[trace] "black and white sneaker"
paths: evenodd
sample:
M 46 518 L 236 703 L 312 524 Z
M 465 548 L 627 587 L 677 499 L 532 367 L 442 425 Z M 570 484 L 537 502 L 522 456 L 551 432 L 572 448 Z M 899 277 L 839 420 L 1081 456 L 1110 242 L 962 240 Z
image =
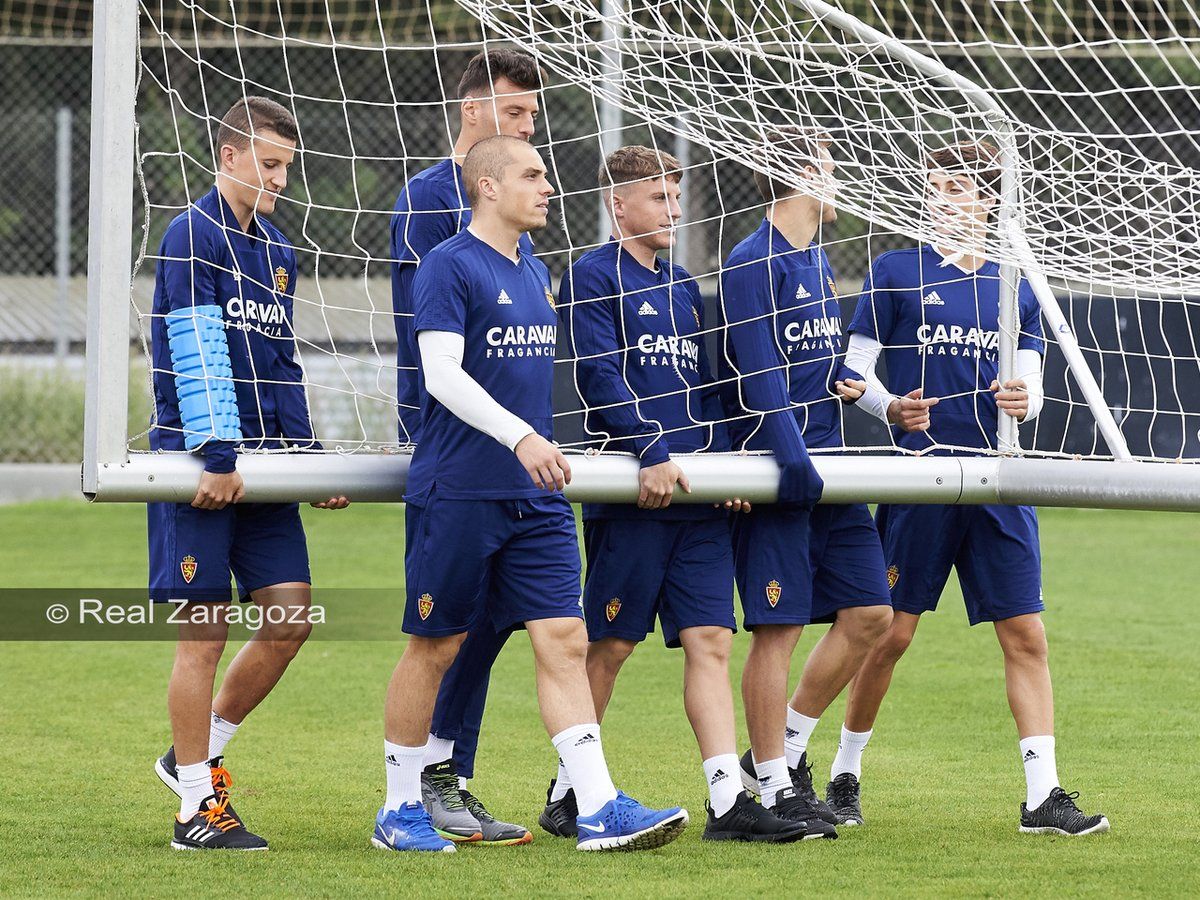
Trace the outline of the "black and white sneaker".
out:
M 1090 816 L 1083 813 L 1074 802 L 1080 796 L 1078 792 L 1067 793 L 1060 787 L 1055 787 L 1044 802 L 1033 811 L 1028 810 L 1025 803 L 1021 804 L 1020 832 L 1025 833 L 1078 836 L 1109 831 L 1110 825 L 1106 817 L 1100 814 Z
M 223 756 L 217 756 L 208 761 L 211 773 L 213 789 L 219 801 L 225 804 L 226 811 L 237 818 L 229 799 L 229 789 L 233 782 L 232 776 L 223 764 Z M 163 756 L 156 760 L 154 769 L 161 781 L 178 797 L 183 798 L 178 779 L 178 768 L 173 744 Z
M 170 847 L 179 850 L 225 850 L 264 851 L 268 849 L 267 840 L 248 831 L 240 819 L 229 810 L 226 804 L 213 795 L 203 802 L 199 811 L 186 823 L 175 817 L 174 836 Z
M 577 839 L 579 834 L 577 825 L 578 811 L 577 803 L 573 788 L 568 790 L 562 798 L 556 801 L 550 800 L 557 779 L 552 779 L 547 792 L 547 803 L 538 820 L 539 826 L 551 835 L 566 838 Z
M 761 789 L 753 759 L 752 749 L 748 749 L 740 758 L 739 765 L 741 778 L 744 789 L 756 797 L 761 797 Z
M 803 839 L 807 832 L 805 824 L 780 818 L 757 802 L 747 791 L 739 794 L 732 807 L 719 817 L 715 816 L 710 804 L 706 803 L 708 815 L 702 839 L 710 841 L 730 841 L 788 843 Z
M 861 808 L 860 784 L 854 773 L 844 772 L 828 783 L 826 791 L 826 802 L 836 818 L 836 824 L 846 826 L 859 826 L 865 823 Z
M 767 809 L 779 818 L 789 820 L 802 826 L 804 832 L 800 839 L 806 840 L 824 838 L 837 839 L 837 831 L 833 825 L 821 819 L 813 817 L 809 806 L 798 794 L 794 787 L 788 787 L 777 792 L 774 804 Z
M 794 768 L 789 767 L 789 775 L 800 799 L 808 805 L 812 817 L 819 819 L 833 825 L 839 824 L 837 816 L 828 804 L 816 795 L 812 778 L 812 767 L 809 763 L 806 752 L 801 755 L 798 766 Z

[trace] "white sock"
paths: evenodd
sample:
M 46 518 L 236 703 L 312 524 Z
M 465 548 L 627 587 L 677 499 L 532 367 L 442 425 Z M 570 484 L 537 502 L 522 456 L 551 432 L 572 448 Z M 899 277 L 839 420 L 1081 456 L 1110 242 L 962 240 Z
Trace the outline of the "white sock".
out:
M 710 803 L 714 816 L 721 817 L 732 807 L 742 789 L 740 781 L 738 756 L 734 753 L 711 757 L 703 761 L 703 769 L 709 788 Z
M 595 723 L 585 723 L 568 728 L 551 738 L 570 776 L 570 780 L 575 792 L 579 815 L 585 817 L 591 816 L 616 797 L 617 791 L 611 779 L 603 753 L 599 725 Z
M 811 718 L 792 709 L 789 704 L 787 711 L 787 724 L 784 741 L 786 764 L 792 769 L 799 765 L 801 756 L 805 753 L 809 739 L 820 718 Z
M 384 742 L 387 794 L 384 805 L 385 810 L 398 810 L 404 803 L 422 803 L 420 780 L 425 748 L 421 746 L 417 747 L 406 747 L 386 741 Z
M 202 802 L 214 793 L 211 772 L 208 761 L 198 763 L 177 766 L 177 774 L 181 796 L 181 803 L 179 818 L 181 822 L 188 822 L 196 815 Z
M 1053 735 L 1029 736 L 1018 743 L 1022 757 L 1027 785 L 1026 809 L 1033 811 L 1045 801 L 1054 787 L 1059 787 L 1055 756 L 1055 739 Z
M 780 757 L 776 759 L 761 762 L 755 761 L 755 769 L 758 777 L 763 807 L 769 807 L 774 805 L 777 792 L 792 785 L 790 777 L 787 770 L 786 757 Z
M 458 776 L 458 785 L 460 791 L 467 789 L 468 778 L 462 776 Z
M 226 746 L 233 737 L 239 727 L 239 723 L 234 723 L 222 718 L 216 712 L 211 712 L 211 717 L 209 747 L 209 759 L 221 756 Z
M 558 770 L 554 785 L 551 791 L 550 802 L 556 802 L 564 798 L 572 788 L 570 776 L 561 757 L 559 757 Z
M 843 723 L 837 753 L 831 766 L 831 781 L 840 774 L 849 772 L 854 775 L 856 779 L 861 778 L 861 758 L 874 729 L 863 732 L 854 732 L 847 729 Z
M 454 741 L 440 738 L 430 733 L 424 749 L 423 765 L 428 766 L 453 759 Z

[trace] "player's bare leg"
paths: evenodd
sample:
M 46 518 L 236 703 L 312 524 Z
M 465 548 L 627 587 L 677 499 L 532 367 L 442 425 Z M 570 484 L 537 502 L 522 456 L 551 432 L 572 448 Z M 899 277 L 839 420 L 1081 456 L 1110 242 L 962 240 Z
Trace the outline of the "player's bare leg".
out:
M 1019 737 L 1023 739 L 1035 735 L 1053 735 L 1053 697 L 1051 679 L 1048 663 L 1048 647 L 1043 623 L 1040 614 L 1034 613 L 994 622 L 996 634 L 1004 654 L 1006 687 L 1009 705 L 1017 726 Z
M 684 677 L 684 704 L 689 721 L 696 736 L 702 759 L 706 760 L 718 756 L 736 753 L 734 711 L 729 678 L 729 663 L 733 633 L 727 628 L 716 626 L 702 626 L 684 629 L 678 635 L 685 654 Z
M 742 677 L 742 693 L 754 764 L 764 805 L 772 807 L 777 792 L 790 787 L 783 746 L 791 658 L 804 626 L 792 625 L 760 625 L 754 629 Z
M 896 610 L 890 626 L 869 651 L 851 682 L 845 717 L 845 727 L 854 732 L 866 732 L 872 729 L 880 707 L 890 685 L 895 666 L 912 642 L 921 616 Z
M 624 663 L 638 646 L 636 642 L 618 638 L 607 637 L 588 644 L 586 663 L 587 676 L 598 722 L 602 722 L 604 714 L 611 698 L 617 676 Z
M 177 764 L 183 766 L 207 763 L 213 693 L 217 669 L 225 648 L 228 627 L 223 618 L 214 616 L 206 609 L 191 622 L 186 611 L 180 617 L 179 635 L 173 668 L 168 688 L 168 707 Z
M 861 756 L 870 738 L 876 717 L 890 685 L 896 664 L 912 643 L 920 616 L 895 610 L 890 626 L 873 645 L 850 682 L 847 706 L 836 755 L 831 766 L 830 779 L 826 792 L 826 800 L 840 825 L 860 825 L 864 822 L 860 797 Z
M 573 725 L 598 722 L 589 683 L 587 667 L 588 645 L 583 620 L 571 617 L 531 621 L 526 624 L 535 656 L 536 679 L 540 709 L 545 726 L 552 736 Z
M 238 725 L 270 693 L 311 633 L 308 611 L 311 603 L 311 586 L 305 583 L 295 582 L 271 586 L 253 592 L 250 597 L 263 611 L 263 624 L 257 632 L 238 652 L 227 669 L 216 697 L 212 702 L 212 711 L 228 722 Z
M 894 614 L 889 606 L 874 605 L 839 609 L 833 624 L 817 643 L 807 658 L 800 681 L 789 704 L 792 709 L 808 717 L 819 718 L 852 679 L 875 644 L 888 631 Z
M 388 687 L 385 703 L 385 735 L 389 742 L 409 747 L 424 747 L 432 719 L 433 709 L 442 678 L 454 660 L 466 634 L 432 638 L 410 635 L 405 650 L 395 668 Z

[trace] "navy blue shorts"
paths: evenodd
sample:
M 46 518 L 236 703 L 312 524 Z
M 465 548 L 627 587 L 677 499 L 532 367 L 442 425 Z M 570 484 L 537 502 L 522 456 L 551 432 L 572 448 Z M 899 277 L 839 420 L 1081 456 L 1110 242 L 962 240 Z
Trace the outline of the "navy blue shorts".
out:
M 407 598 L 403 626 L 404 632 L 429 638 L 465 633 L 486 613 L 498 632 L 532 620 L 580 616 L 580 562 L 574 516 L 571 506 L 561 494 L 526 500 L 445 500 L 432 493 L 423 507 L 409 503 L 406 512 L 406 546 L 405 565 Z
M 822 504 L 813 509 L 810 521 L 810 558 L 812 563 L 814 584 L 811 623 L 833 623 L 838 610 L 851 607 L 891 604 L 880 536 L 866 504 Z
M 736 630 L 733 602 L 733 562 L 727 521 L 724 516 L 695 520 L 635 519 L 589 519 L 584 524 L 587 571 L 582 601 L 590 641 L 611 637 L 639 642 L 654 630 L 656 616 L 661 624 L 664 641 L 667 647 L 680 647 L 679 632 L 690 627 L 715 626 Z
M 199 510 L 186 503 L 148 503 L 148 523 L 150 591 L 151 600 L 230 601 L 231 575 L 243 600 L 258 589 L 284 583 L 311 583 L 307 546 L 298 504 L 238 503 L 219 510 Z
M 743 625 L 749 631 L 759 625 L 805 625 L 811 621 L 813 590 L 813 574 L 809 551 L 811 511 L 807 509 L 767 505 L 755 506 L 749 514 L 731 513 L 736 582 L 743 609 Z
M 1040 551 L 1036 513 L 1031 506 L 880 505 L 877 512 L 877 522 L 884 548 L 893 609 L 917 615 L 936 608 L 952 567 L 957 571 L 970 624 L 996 621 L 1043 610 Z

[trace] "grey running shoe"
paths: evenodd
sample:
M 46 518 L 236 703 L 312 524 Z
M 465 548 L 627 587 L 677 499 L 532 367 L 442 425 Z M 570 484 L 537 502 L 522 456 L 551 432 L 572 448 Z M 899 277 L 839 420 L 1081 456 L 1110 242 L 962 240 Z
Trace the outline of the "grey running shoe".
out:
M 527 844 L 533 840 L 533 834 L 523 826 L 499 821 L 491 815 L 479 799 L 468 790 L 462 789 L 460 794 L 466 808 L 479 821 L 482 838 L 479 842 L 484 845 L 507 846 Z
M 459 788 L 458 777 L 451 762 L 445 761 L 425 767 L 421 777 L 422 797 L 436 831 L 440 836 L 457 843 L 478 841 L 482 839 L 481 823 L 464 804 Z
M 1055 787 L 1044 802 L 1034 810 L 1028 810 L 1023 802 L 1020 807 L 1021 817 L 1019 830 L 1023 833 L 1053 834 L 1069 836 L 1076 836 L 1107 832 L 1110 827 L 1108 819 L 1102 814 L 1088 815 L 1082 812 L 1074 802 L 1079 796 L 1078 792 L 1067 793 L 1060 787 Z

